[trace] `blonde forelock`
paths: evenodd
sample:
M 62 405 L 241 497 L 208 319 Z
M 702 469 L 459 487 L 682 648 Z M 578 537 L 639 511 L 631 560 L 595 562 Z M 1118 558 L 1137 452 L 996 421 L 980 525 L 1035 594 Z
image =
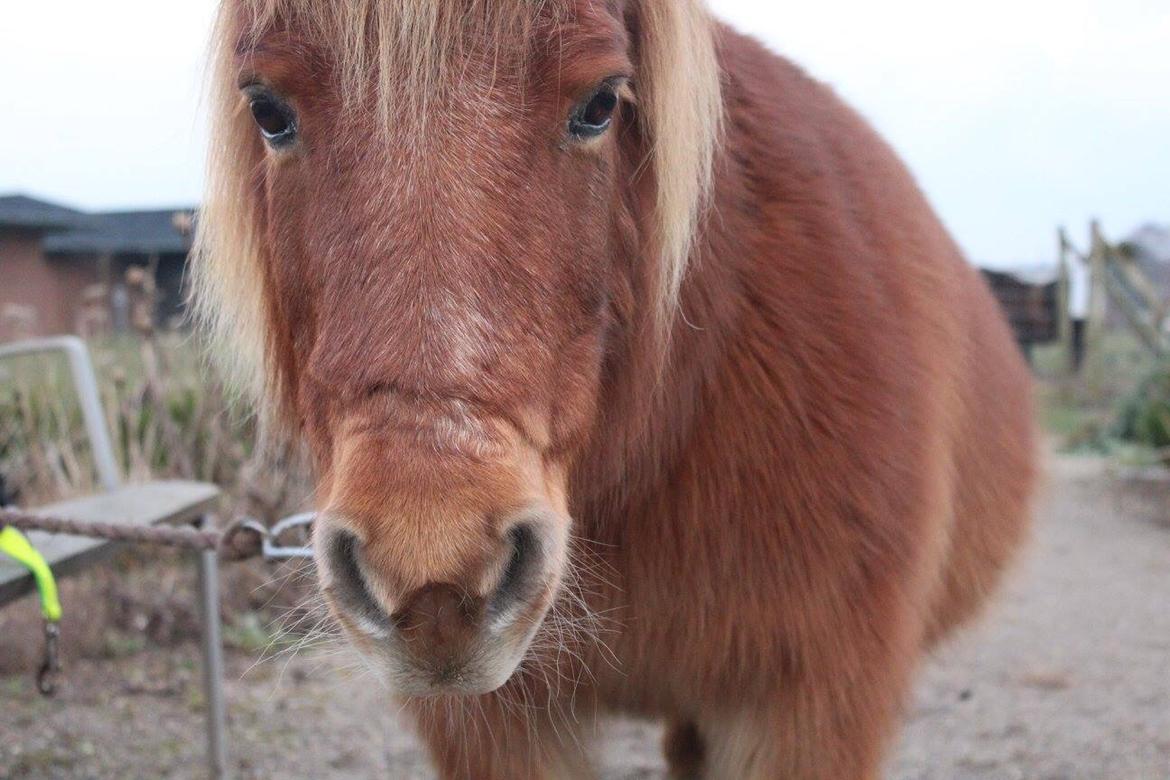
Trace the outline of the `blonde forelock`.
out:
M 210 98 L 212 122 L 205 197 L 198 221 L 192 268 L 193 311 L 231 385 L 262 409 L 274 411 L 281 399 L 281 381 L 273 357 L 269 292 L 264 269 L 263 201 L 255 180 L 255 151 L 251 120 L 236 87 L 237 52 L 275 23 L 296 23 L 335 53 L 344 94 L 358 100 L 371 88 L 387 113 L 395 97 L 432 95 L 455 73 L 461 42 L 470 24 L 489 25 L 501 38 L 522 33 L 542 18 L 567 11 L 554 7 L 559 0 L 469 0 L 463 3 L 423 0 L 223 0 L 213 39 Z M 640 33 L 636 86 L 638 112 L 650 143 L 650 167 L 655 178 L 654 242 L 660 259 L 651 313 L 661 332 L 669 332 L 675 317 L 680 292 L 711 193 L 713 163 L 720 137 L 723 112 L 713 24 L 701 0 L 631 0 L 639 5 Z

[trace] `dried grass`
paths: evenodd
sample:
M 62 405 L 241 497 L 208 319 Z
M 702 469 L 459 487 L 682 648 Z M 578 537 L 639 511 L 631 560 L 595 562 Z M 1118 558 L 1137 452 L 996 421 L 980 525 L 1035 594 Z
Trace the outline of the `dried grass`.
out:
M 181 330 L 154 328 L 156 293 L 149 269 L 132 269 L 126 280 L 132 296 L 131 333 L 110 334 L 108 318 L 90 318 L 87 336 L 118 461 L 127 482 L 174 478 L 213 482 L 225 492 L 221 512 L 226 518 L 245 514 L 269 522 L 306 506 L 308 481 L 295 460 L 256 446 L 256 422 L 232 408 L 221 384 L 205 365 L 193 336 Z M 85 429 L 64 360 L 33 355 L 0 362 L 0 468 L 10 499 L 24 506 L 34 506 L 99 490 Z M 67 652 L 75 656 L 102 656 L 113 646 L 128 648 L 193 639 L 197 629 L 194 611 L 192 568 L 181 553 L 146 547 L 131 550 L 62 584 Z M 266 625 L 282 614 L 281 629 L 299 635 L 306 616 L 297 606 L 313 588 L 311 576 L 287 577 L 259 561 L 223 569 L 224 605 L 228 634 L 237 623 L 259 622 Z M 32 597 L 0 613 L 0 673 L 24 671 L 40 653 L 40 617 Z
M 156 298 L 153 277 L 144 269 L 134 268 L 126 275 L 132 298 L 131 332 L 123 334 L 97 333 L 89 339 L 109 428 L 124 478 L 131 483 L 163 478 L 179 478 L 216 483 L 226 492 L 225 512 L 247 512 L 269 520 L 300 506 L 307 496 L 289 487 L 306 483 L 291 458 L 262 452 L 256 445 L 255 421 L 232 409 L 223 386 L 204 365 L 192 336 L 184 331 L 155 329 L 152 314 Z M 65 362 L 42 356 L 30 356 L 0 363 L 0 473 L 21 504 L 31 506 L 97 490 L 93 459 Z

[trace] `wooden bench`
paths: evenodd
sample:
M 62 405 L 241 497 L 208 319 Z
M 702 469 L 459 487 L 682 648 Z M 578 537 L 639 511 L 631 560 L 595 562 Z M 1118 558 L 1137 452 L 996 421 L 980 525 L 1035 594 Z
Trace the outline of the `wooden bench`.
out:
M 39 354 L 60 353 L 66 357 L 94 458 L 94 465 L 103 493 L 29 510 L 50 517 L 141 526 L 199 524 L 214 509 L 220 493 L 214 485 L 182 481 L 161 481 L 123 487 L 102 410 L 93 368 L 86 345 L 77 337 L 65 336 L 0 345 L 0 358 Z M 226 740 L 226 709 L 223 691 L 223 665 L 218 586 L 218 556 L 214 550 L 197 552 L 207 726 L 209 771 L 213 778 L 227 777 Z M 58 580 L 101 561 L 119 548 L 118 543 L 69 535 L 34 532 L 27 533 L 30 543 L 43 555 Z M 0 607 L 35 590 L 35 583 L 29 571 L 0 554 Z M 63 608 L 67 613 L 70 605 L 64 602 Z

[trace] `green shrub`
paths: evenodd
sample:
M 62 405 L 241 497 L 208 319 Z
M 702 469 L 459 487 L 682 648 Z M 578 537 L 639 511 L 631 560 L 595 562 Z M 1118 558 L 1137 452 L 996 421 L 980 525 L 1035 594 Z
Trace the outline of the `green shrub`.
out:
M 1122 405 L 1116 428 L 1116 435 L 1121 439 L 1157 450 L 1162 461 L 1170 464 L 1170 364 L 1163 364 L 1140 382 L 1136 390 Z

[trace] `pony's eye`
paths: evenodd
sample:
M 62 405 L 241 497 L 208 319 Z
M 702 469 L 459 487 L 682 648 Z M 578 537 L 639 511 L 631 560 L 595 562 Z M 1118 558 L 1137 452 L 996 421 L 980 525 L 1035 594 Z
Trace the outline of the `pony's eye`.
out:
M 583 140 L 600 136 L 608 129 L 619 102 L 617 87 L 613 82 L 604 82 L 591 97 L 576 108 L 569 122 L 569 132 L 575 138 Z
M 249 109 L 262 135 L 271 146 L 278 147 L 291 143 L 296 134 L 295 118 L 290 107 L 266 91 L 256 91 L 250 95 Z

